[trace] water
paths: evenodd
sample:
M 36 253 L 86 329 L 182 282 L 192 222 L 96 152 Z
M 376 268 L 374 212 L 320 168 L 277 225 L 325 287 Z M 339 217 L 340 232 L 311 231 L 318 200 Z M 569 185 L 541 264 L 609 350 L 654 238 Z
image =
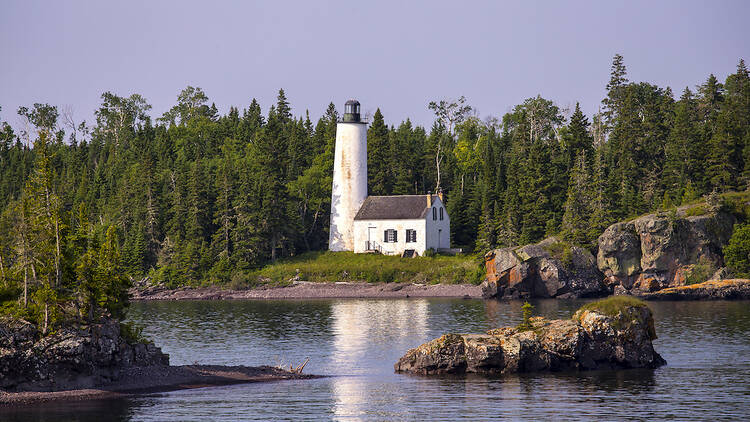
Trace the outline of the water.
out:
M 602 371 L 567 374 L 537 374 L 491 378 L 477 377 L 421 377 L 393 373 L 393 364 L 406 350 L 447 332 L 481 332 L 495 327 L 519 323 L 521 303 L 454 299 L 350 300 L 187 302 L 134 303 L 129 318 L 146 326 L 144 331 L 169 353 L 173 364 L 201 363 L 234 365 L 297 364 L 310 357 L 305 373 L 332 375 L 322 379 L 226 386 L 155 394 L 123 400 L 57 404 L 10 411 L 0 411 L 0 420 L 117 421 L 354 420 L 486 420 L 490 419 L 563 420 L 750 420 L 750 302 L 652 302 L 658 336 L 655 346 L 669 364 L 657 370 Z M 568 318 L 583 301 L 535 301 L 536 313 L 552 318 Z

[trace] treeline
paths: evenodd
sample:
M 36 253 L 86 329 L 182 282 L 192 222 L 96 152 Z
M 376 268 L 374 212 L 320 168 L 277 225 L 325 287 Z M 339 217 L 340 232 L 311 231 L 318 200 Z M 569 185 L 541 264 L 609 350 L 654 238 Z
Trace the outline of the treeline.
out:
M 0 275 L 3 285 L 56 285 L 81 284 L 80 256 L 108 244 L 120 254 L 118 265 L 134 280 L 145 276 L 172 285 L 207 283 L 249 282 L 250 273 L 273 259 L 327 247 L 333 153 L 338 112 L 332 103 L 318 122 L 293 114 L 283 89 L 266 115 L 254 99 L 245 109 L 232 108 L 222 116 L 200 88 L 188 87 L 179 94 L 176 106 L 152 122 L 147 101 L 137 93 L 125 98 L 105 92 L 94 124 L 78 123 L 52 105 L 38 104 L 17 111 L 27 124 L 17 133 L 4 123 L 0 131 L 0 234 Z M 429 103 L 437 118 L 428 131 L 407 121 L 389 126 L 379 108 L 372 117 L 368 132 L 369 189 L 371 195 L 410 194 L 444 190 L 451 219 L 453 244 L 482 251 L 492 247 L 532 242 L 555 233 L 577 244 L 589 245 L 606 226 L 620 219 L 696 199 L 710 192 L 745 189 L 750 178 L 750 78 L 743 60 L 723 83 L 711 74 L 694 92 L 686 87 L 677 100 L 670 89 L 628 80 L 622 57 L 615 58 L 601 111 L 588 118 L 578 108 L 566 110 L 539 96 L 526 100 L 501 118 L 479 119 L 464 98 Z M 56 198 L 41 208 L 36 181 L 44 172 L 47 192 Z M 25 218 L 23 212 L 47 215 L 47 220 Z M 49 229 L 55 225 L 54 254 Z

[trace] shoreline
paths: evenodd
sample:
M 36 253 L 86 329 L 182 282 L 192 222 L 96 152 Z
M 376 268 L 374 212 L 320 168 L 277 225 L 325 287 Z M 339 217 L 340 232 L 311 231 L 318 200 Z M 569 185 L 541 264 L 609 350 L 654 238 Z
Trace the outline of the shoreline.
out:
M 436 284 L 345 282 L 317 282 L 295 281 L 291 286 L 262 286 L 250 289 L 240 290 L 225 289 L 221 287 L 182 287 L 175 289 L 158 286 L 143 288 L 131 288 L 129 292 L 133 301 L 227 300 L 295 300 L 318 299 L 386 299 L 425 298 L 451 298 L 484 299 L 481 285 L 465 284 Z M 750 300 L 750 279 L 729 279 L 727 280 L 711 280 L 693 285 L 672 287 L 652 292 L 643 292 L 634 296 L 649 301 L 671 300 L 676 301 L 729 300 Z
M 85 388 L 55 391 L 43 391 L 7 392 L 0 390 L 0 403 L 3 407 L 14 406 L 25 406 L 49 402 L 118 399 L 140 395 L 199 388 L 251 383 L 321 378 L 321 376 L 295 373 L 274 367 L 266 366 L 255 367 L 208 365 L 185 365 L 181 366 L 129 367 L 120 379 L 106 384 Z
M 344 298 L 463 298 L 482 299 L 482 289 L 480 285 L 466 284 L 429 284 L 395 283 L 341 282 L 316 282 L 296 281 L 293 285 L 282 287 L 269 287 L 265 286 L 244 290 L 223 289 L 219 287 L 209 287 L 168 289 L 164 287 L 151 287 L 143 289 L 134 288 L 130 289 L 131 300 L 136 301 L 163 300 L 169 301 L 190 300 L 244 300 L 248 299 L 263 300 L 286 299 L 321 299 Z

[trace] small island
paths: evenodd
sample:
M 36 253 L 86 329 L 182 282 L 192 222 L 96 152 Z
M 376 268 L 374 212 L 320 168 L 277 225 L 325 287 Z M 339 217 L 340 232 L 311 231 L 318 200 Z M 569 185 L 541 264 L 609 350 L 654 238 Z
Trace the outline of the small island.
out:
M 656 368 L 667 363 L 653 348 L 652 340 L 656 339 L 653 317 L 650 308 L 639 299 L 625 296 L 615 296 L 584 305 L 568 320 L 550 320 L 540 317 L 530 317 L 530 305 L 525 305 L 524 320 L 519 326 L 494 329 L 484 334 L 446 334 L 407 352 L 394 366 L 395 371 L 426 375 L 475 373 L 488 375 L 527 372 L 641 368 Z

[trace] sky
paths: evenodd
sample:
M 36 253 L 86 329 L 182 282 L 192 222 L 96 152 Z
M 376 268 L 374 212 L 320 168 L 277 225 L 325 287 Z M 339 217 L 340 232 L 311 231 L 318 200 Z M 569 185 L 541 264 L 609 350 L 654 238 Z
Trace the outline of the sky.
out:
M 570 109 L 578 102 L 588 116 L 595 112 L 605 94 L 612 58 L 617 52 L 624 57 L 629 79 L 672 87 L 676 97 L 687 86 L 693 88 L 713 73 L 721 80 L 734 71 L 741 57 L 750 63 L 750 1 L 374 1 L 370 2 L 344 1 L 69 1 L 0 0 L 0 119 L 19 127 L 18 107 L 44 102 L 73 111 L 74 120 L 92 122 L 106 90 L 124 97 L 138 92 L 152 105 L 151 115 L 156 118 L 173 106 L 180 91 L 188 85 L 201 87 L 223 114 L 232 106 L 245 109 L 255 97 L 265 110 L 275 102 L 279 87 L 284 89 L 296 116 L 309 111 L 312 119 L 318 119 L 332 101 L 341 112 L 347 98 L 359 99 L 364 114 L 380 108 L 388 124 L 395 125 L 409 117 L 415 124 L 430 126 L 435 118 L 427 106 L 430 101 L 464 96 L 480 117 L 500 117 L 527 98 L 540 95 Z

